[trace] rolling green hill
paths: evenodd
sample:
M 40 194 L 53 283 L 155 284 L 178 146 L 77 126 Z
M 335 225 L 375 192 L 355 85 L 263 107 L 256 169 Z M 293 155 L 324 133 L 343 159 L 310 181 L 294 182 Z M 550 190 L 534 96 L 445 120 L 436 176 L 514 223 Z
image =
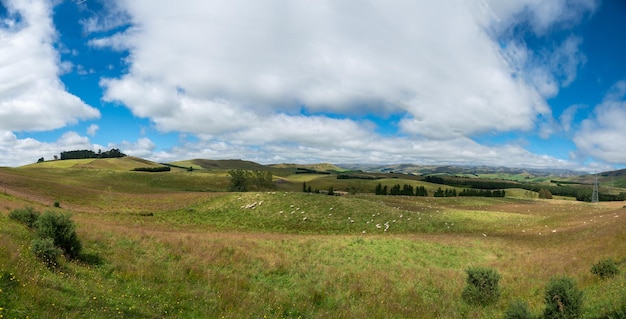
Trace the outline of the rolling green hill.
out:
M 185 167 L 191 167 L 195 169 L 214 170 L 228 170 L 232 169 L 253 170 L 268 170 L 265 166 L 254 162 L 236 159 L 224 160 L 196 159 L 180 161 L 170 163 L 180 166 Z
M 38 168 L 59 169 L 65 169 L 69 168 L 80 169 L 92 169 L 115 170 L 131 170 L 136 168 L 149 167 L 160 167 L 164 165 L 137 157 L 127 156 L 119 158 L 83 159 L 78 159 L 60 160 L 48 161 L 26 165 L 21 167 L 24 169 Z
M 279 164 L 272 164 L 268 165 L 269 167 L 280 168 L 286 168 L 293 169 L 302 168 L 319 171 L 331 171 L 340 172 L 345 170 L 335 165 L 327 163 L 311 164 L 296 164 L 283 163 Z
M 338 179 L 336 174 L 291 174 L 278 178 L 274 189 L 243 193 L 228 193 L 228 169 L 243 169 L 294 172 L 294 167 L 271 167 L 243 161 L 182 161 L 180 166 L 197 165 L 203 169 L 188 171 L 184 169 L 156 173 L 136 172 L 130 169 L 157 163 L 131 158 L 45 162 L 18 168 L 0 168 L 0 318 L 11 318 L 121 318 L 501 318 L 511 301 L 524 300 L 535 318 L 544 311 L 544 287 L 553 276 L 572 276 L 584 294 L 583 318 L 608 318 L 626 309 L 626 216 L 623 201 L 591 204 L 569 200 L 538 200 L 521 189 L 509 190 L 506 198 L 447 198 L 371 195 L 374 185 L 412 184 L 434 189 L 443 185 L 427 183 L 412 175 L 381 173 L 378 180 Z M 48 268 L 36 258 L 31 248 L 36 233 L 8 216 L 11 210 L 27 206 L 71 214 L 84 250 L 77 260 L 61 258 L 57 268 Z M 477 266 L 493 268 L 501 275 L 501 298 L 492 305 L 481 307 L 465 303 L 461 297 L 468 268 Z M 615 278 L 600 280 L 589 271 L 593 264 L 608 258 L 617 259 L 621 272 Z M 315 188 L 354 189 L 356 195 L 330 196 L 301 192 L 303 181 Z

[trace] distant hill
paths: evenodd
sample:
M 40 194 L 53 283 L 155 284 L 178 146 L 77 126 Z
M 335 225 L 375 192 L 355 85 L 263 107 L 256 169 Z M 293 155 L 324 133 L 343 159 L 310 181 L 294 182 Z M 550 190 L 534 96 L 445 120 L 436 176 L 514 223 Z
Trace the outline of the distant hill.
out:
M 344 169 L 329 163 L 309 164 L 302 164 L 284 163 L 279 164 L 271 164 L 267 166 L 277 168 L 286 168 L 293 169 L 302 168 L 319 171 L 344 171 Z
M 267 170 L 268 167 L 251 161 L 247 161 L 238 159 L 221 160 L 199 159 L 191 159 L 193 160 L 179 161 L 169 163 L 177 166 L 186 167 L 191 167 L 194 169 L 219 170 L 241 169 L 246 170 Z
M 602 172 L 597 174 L 598 181 L 601 186 L 626 187 L 626 169 L 619 170 Z M 578 177 L 572 180 L 574 181 L 587 184 L 592 184 L 595 182 L 596 174 L 587 174 Z
M 386 173 L 390 172 L 406 174 L 424 175 L 435 174 L 469 175 L 502 174 L 512 175 L 535 176 L 553 176 L 570 177 L 583 175 L 582 173 L 570 170 L 560 169 L 542 169 L 520 168 L 497 167 L 481 166 L 469 166 L 447 165 L 438 166 L 432 165 L 398 164 L 387 165 L 365 164 L 337 164 L 338 167 L 348 170 L 358 170 L 366 172 L 371 172 Z
M 127 156 L 126 157 L 114 158 L 75 159 L 61 160 L 53 160 L 31 164 L 21 167 L 24 168 L 56 168 L 79 169 L 98 169 L 121 170 L 132 170 L 137 168 L 152 167 L 160 167 L 164 165 L 137 157 Z

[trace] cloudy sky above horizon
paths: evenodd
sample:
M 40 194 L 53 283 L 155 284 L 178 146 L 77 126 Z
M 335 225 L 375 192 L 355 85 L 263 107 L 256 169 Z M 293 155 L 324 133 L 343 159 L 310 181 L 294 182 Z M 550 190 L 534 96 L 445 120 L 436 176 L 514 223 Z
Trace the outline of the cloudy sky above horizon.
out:
M 157 0 L 0 0 L 0 153 L 0 166 L 17 166 L 35 162 L 40 156 L 49 159 L 65 150 L 119 148 L 127 154 L 162 162 L 196 158 L 223 159 L 239 158 L 264 163 L 390 163 L 490 165 L 517 167 L 607 170 L 626 167 L 626 21 L 626 1 L 616 0 L 475 0 L 416 1 L 412 0 L 261 0 L 257 1 Z

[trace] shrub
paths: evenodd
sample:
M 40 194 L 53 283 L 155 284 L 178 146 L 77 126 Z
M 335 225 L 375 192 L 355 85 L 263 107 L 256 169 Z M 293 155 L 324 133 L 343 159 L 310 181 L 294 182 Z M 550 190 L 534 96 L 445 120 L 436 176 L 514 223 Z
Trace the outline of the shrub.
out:
M 15 220 L 24 224 L 30 228 L 34 227 L 35 223 L 41 214 L 37 211 L 36 211 L 31 207 L 26 207 L 24 208 L 18 208 L 13 210 L 9 213 L 9 217 L 14 220 Z
M 546 307 L 544 313 L 545 318 L 553 319 L 562 318 L 578 318 L 581 314 L 583 299 L 583 293 L 577 288 L 574 280 L 567 277 L 563 277 L 561 278 L 553 278 L 548 284 L 545 295 L 545 301 Z
M 55 201 L 54 203 L 54 207 L 56 208 L 60 208 L 60 202 L 59 201 Z
M 618 263 L 613 259 L 609 258 L 601 261 L 593 265 L 590 272 L 598 276 L 602 279 L 613 277 L 619 273 Z
M 622 319 L 626 318 L 626 303 L 619 308 L 610 311 L 597 318 L 598 319 Z
M 462 297 L 466 302 L 470 304 L 487 305 L 497 301 L 500 295 L 499 281 L 501 277 L 497 271 L 490 268 L 477 267 L 473 268 L 470 268 L 466 271 L 468 275 L 467 284 L 462 293 Z
M 54 245 L 54 242 L 52 238 L 38 238 L 33 240 L 31 244 L 31 248 L 36 257 L 38 258 L 48 265 L 53 267 L 56 266 L 58 259 L 62 252 L 62 250 Z
M 538 193 L 538 197 L 544 199 L 553 199 L 553 194 L 549 191 L 551 190 L 545 189 L 540 189 Z
M 527 303 L 520 300 L 517 300 L 510 303 L 504 315 L 504 319 L 532 319 L 533 317 L 531 313 Z
M 47 211 L 40 216 L 35 224 L 37 233 L 40 238 L 52 238 L 54 245 L 62 249 L 70 258 L 74 258 L 78 257 L 82 249 L 82 245 L 75 231 L 75 224 L 70 218 L 70 214 L 64 214 L 51 211 Z

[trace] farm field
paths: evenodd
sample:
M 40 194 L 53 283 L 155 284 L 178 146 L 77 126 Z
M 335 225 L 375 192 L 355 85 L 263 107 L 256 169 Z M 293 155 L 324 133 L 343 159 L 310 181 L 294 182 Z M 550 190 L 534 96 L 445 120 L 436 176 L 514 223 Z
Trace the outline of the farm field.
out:
M 375 183 L 424 185 L 431 191 L 439 186 L 413 180 L 341 181 L 320 175 L 275 175 L 276 189 L 241 193 L 228 193 L 228 177 L 225 171 L 148 173 L 126 171 L 128 164 L 82 163 L 79 169 L 64 163 L 64 167 L 45 166 L 0 170 L 0 317 L 6 318 L 501 318 L 511 301 L 524 300 L 536 317 L 543 313 L 545 288 L 551 277 L 570 276 L 584 293 L 583 318 L 603 318 L 626 310 L 626 213 L 625 202 L 590 204 L 566 198 L 549 200 L 529 199 L 526 192 L 511 190 L 505 198 L 460 197 L 445 198 L 374 195 L 357 191 L 348 196 L 331 196 L 301 192 L 302 181 L 325 190 L 329 185 L 352 190 L 373 190 Z M 71 213 L 85 252 L 81 260 L 63 260 L 56 269 L 50 269 L 35 258 L 29 246 L 35 235 L 25 226 L 7 217 L 12 209 L 29 206 L 41 211 L 51 210 Z M 501 273 L 501 298 L 490 306 L 469 305 L 460 297 L 466 282 L 466 269 L 476 266 L 490 267 Z M 589 271 L 594 264 L 609 257 L 621 261 L 619 276 L 602 280 Z

